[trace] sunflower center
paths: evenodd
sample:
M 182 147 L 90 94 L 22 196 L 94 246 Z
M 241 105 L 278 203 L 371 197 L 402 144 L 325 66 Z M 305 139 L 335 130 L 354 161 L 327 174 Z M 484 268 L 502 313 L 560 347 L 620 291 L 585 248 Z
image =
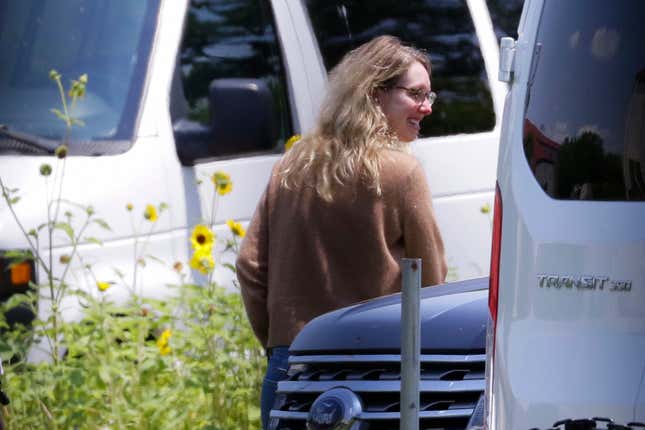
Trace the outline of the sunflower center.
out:
M 202 234 L 201 234 L 197 236 L 197 241 L 200 245 L 204 245 L 202 244 L 206 243 L 206 237 Z

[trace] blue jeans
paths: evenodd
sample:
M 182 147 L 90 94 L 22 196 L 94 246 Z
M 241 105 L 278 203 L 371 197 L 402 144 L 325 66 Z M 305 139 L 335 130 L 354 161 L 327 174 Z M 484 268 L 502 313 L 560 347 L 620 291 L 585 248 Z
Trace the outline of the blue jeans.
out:
M 288 346 L 278 346 L 270 349 L 269 353 L 267 369 L 262 385 L 261 402 L 261 414 L 262 426 L 264 430 L 268 429 L 270 411 L 274 403 L 278 382 L 287 378 L 288 362 Z

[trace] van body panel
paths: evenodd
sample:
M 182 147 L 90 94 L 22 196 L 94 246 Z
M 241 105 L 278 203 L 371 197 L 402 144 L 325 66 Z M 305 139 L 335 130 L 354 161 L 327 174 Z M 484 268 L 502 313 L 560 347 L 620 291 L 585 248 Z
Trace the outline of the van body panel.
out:
M 500 273 L 491 398 L 490 429 L 549 428 L 558 420 L 594 417 L 608 417 L 623 425 L 633 420 L 642 421 L 643 400 L 642 389 L 645 358 L 645 265 L 645 203 L 636 201 L 583 201 L 552 198 L 541 188 L 528 163 L 523 144 L 524 120 L 528 84 L 534 73 L 536 37 L 545 1 L 532 0 L 526 3 L 515 56 L 514 79 L 505 109 L 498 168 L 498 179 L 503 205 Z
M 316 58 L 312 51 L 312 40 L 306 36 L 310 31 L 306 20 L 298 19 L 301 12 L 297 6 L 297 2 L 289 2 L 285 0 L 277 0 L 272 3 L 279 37 L 282 44 L 282 52 L 288 79 L 294 124 L 296 124 L 295 131 L 308 130 L 313 125 L 317 111 L 316 93 L 321 91 L 322 77 L 321 71 L 317 61 L 311 61 Z
M 137 140 L 129 152 L 109 157 L 69 157 L 65 160 L 66 175 L 64 179 L 64 198 L 72 202 L 83 202 L 92 206 L 97 214 L 112 214 L 108 221 L 111 231 L 93 227 L 88 233 L 102 240 L 112 240 L 131 236 L 131 227 L 125 207 L 126 203 L 132 203 L 135 207 L 137 219 L 142 214 L 145 204 L 170 200 L 167 188 L 159 187 L 159 178 L 163 178 L 165 174 L 162 158 L 166 154 L 159 150 L 159 141 L 155 138 L 143 138 Z M 40 224 L 45 210 L 45 196 L 54 190 L 46 188 L 45 180 L 39 173 L 40 166 L 46 163 L 56 167 L 56 157 L 13 156 L 0 158 L 0 169 L 8 187 L 19 187 L 21 199 L 14 207 L 18 216 L 22 221 L 26 228 L 34 228 Z M 3 218 L 2 229 L 2 249 L 24 245 L 24 238 L 11 218 Z M 3 202 L 1 212 L 3 216 L 11 216 Z M 58 241 L 54 237 L 54 247 L 60 246 L 65 240 Z M 171 230 L 173 225 L 164 225 L 161 230 Z M 125 177 L 129 178 L 125 184 L 119 180 Z M 68 206 L 63 205 L 61 210 L 67 210 Z M 88 196 L 99 196 L 88 200 Z M 57 173 L 55 169 L 51 177 Z M 159 223 L 163 223 L 162 216 Z
M 274 0 L 274 15 L 279 24 L 279 35 L 283 43 L 283 52 L 286 57 L 286 61 L 291 61 L 287 53 L 298 53 L 298 57 L 294 58 L 293 62 L 300 61 L 300 66 L 303 70 L 299 77 L 303 82 L 299 85 L 293 85 L 292 91 L 303 91 L 306 87 L 308 103 L 302 105 L 303 109 L 299 113 L 296 124 L 295 131 L 300 132 L 311 129 L 314 124 L 318 110 L 324 96 L 327 78 L 316 40 L 313 34 L 312 29 L 303 4 L 299 1 L 279 0 Z M 291 39 L 287 45 L 286 41 L 287 38 Z M 290 68 L 286 68 L 290 72 Z
M 419 159 L 425 170 L 433 198 L 433 205 L 440 230 L 444 239 L 445 248 L 449 269 L 448 280 L 468 279 L 488 275 L 490 260 L 491 217 L 496 165 L 495 155 L 498 147 L 498 134 L 493 132 L 470 135 L 462 135 L 439 138 L 419 139 L 413 145 L 413 154 Z

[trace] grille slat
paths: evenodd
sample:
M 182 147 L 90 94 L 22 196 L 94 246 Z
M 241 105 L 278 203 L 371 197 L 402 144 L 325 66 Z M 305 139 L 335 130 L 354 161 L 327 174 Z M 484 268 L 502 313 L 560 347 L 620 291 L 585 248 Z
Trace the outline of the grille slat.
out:
M 465 418 L 469 418 L 473 411 L 473 409 L 463 409 L 459 410 L 427 411 L 420 411 L 419 414 L 420 418 L 425 419 Z M 400 416 L 399 412 L 376 412 L 372 413 L 368 412 L 363 412 L 359 417 L 360 420 L 399 420 Z M 272 410 L 270 414 L 270 418 L 278 418 L 288 420 L 306 420 L 307 418 L 308 412 L 293 412 Z
M 313 355 L 291 356 L 289 360 L 290 366 L 289 379 L 278 384 L 277 392 L 283 399 L 279 410 L 271 410 L 271 418 L 279 420 L 276 430 L 304 430 L 309 408 L 319 395 L 333 388 L 343 387 L 352 390 L 361 400 L 363 410 L 358 419 L 370 423 L 369 428 L 388 430 L 397 427 L 400 416 L 400 354 L 341 354 L 337 355 Z M 484 354 L 449 355 L 425 354 L 420 356 L 421 371 L 420 390 L 420 420 L 422 429 L 464 429 L 484 388 Z
M 400 392 L 400 381 L 388 381 L 354 380 L 332 381 L 321 381 L 313 380 L 311 381 L 287 381 L 279 382 L 277 392 L 280 393 L 301 392 L 308 393 L 320 393 L 338 387 L 344 387 L 356 392 Z M 454 392 L 481 392 L 484 388 L 484 380 L 448 381 L 423 380 L 419 383 L 421 391 L 430 391 L 447 393 Z
M 304 364 L 319 363 L 317 364 L 332 363 L 372 363 L 376 362 L 381 363 L 400 363 L 401 359 L 399 354 L 383 354 L 355 355 L 347 354 L 345 355 L 294 355 L 289 357 L 289 365 L 300 363 Z M 420 354 L 420 363 L 483 363 L 486 358 L 485 354 L 448 355 L 428 354 Z

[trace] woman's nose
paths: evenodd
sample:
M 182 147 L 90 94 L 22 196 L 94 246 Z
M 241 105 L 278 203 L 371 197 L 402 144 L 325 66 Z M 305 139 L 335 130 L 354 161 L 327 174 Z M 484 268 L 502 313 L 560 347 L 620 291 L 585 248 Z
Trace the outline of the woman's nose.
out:
M 428 100 L 427 99 L 423 99 L 425 100 L 419 105 L 419 111 L 425 115 L 427 116 L 428 115 L 432 114 L 432 106 Z

